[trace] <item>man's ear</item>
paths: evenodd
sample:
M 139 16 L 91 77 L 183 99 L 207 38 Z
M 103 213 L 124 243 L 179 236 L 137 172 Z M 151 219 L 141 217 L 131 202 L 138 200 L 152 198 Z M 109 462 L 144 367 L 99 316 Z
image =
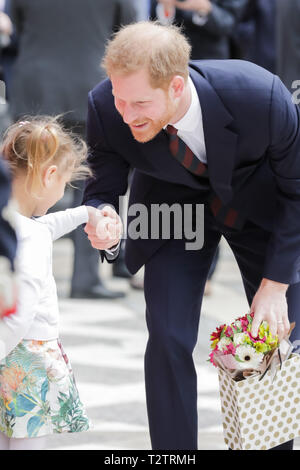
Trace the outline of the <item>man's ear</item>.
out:
M 56 177 L 57 171 L 58 169 L 56 165 L 51 165 L 44 170 L 42 178 L 43 183 L 45 187 L 50 187 L 54 180 L 55 175 Z
M 176 99 L 177 98 L 181 98 L 182 95 L 185 87 L 185 81 L 183 77 L 179 75 L 175 75 L 177 76 L 174 76 L 170 84 L 170 92 L 172 97 Z

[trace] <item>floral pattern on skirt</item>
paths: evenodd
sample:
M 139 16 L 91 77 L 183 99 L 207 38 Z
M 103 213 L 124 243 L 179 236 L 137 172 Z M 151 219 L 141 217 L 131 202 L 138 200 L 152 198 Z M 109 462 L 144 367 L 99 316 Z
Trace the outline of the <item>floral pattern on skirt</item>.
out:
M 70 363 L 59 340 L 44 341 L 28 340 L 23 340 L 7 357 L 0 362 L 0 431 L 10 437 L 16 438 L 37 437 L 55 433 L 88 431 L 89 427 L 89 420 L 81 403 Z

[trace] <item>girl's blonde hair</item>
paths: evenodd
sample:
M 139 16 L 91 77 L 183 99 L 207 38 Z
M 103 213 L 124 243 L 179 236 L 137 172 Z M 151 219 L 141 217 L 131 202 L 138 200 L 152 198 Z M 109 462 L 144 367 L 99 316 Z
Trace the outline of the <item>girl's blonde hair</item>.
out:
M 9 164 L 14 176 L 20 170 L 27 172 L 26 184 L 26 188 L 33 192 L 41 187 L 42 181 L 41 174 L 41 170 L 52 164 L 57 165 L 61 173 L 68 170 L 72 170 L 71 177 L 73 181 L 80 180 L 92 175 L 91 171 L 84 163 L 87 157 L 87 147 L 84 141 L 74 134 L 65 130 L 59 120 L 61 116 L 52 117 L 50 116 L 44 116 L 30 117 L 25 117 L 8 128 L 4 135 L 1 147 L 2 154 Z
M 107 45 L 105 55 L 102 61 L 102 66 L 110 78 L 112 74 L 123 75 L 128 75 L 144 68 L 148 70 L 151 84 L 153 88 L 165 88 L 169 86 L 170 82 L 175 75 L 180 75 L 187 81 L 189 73 L 188 65 L 191 53 L 191 47 L 187 39 L 182 33 L 182 29 L 176 25 L 164 26 L 157 22 L 145 21 L 136 23 L 125 26 L 117 32 Z

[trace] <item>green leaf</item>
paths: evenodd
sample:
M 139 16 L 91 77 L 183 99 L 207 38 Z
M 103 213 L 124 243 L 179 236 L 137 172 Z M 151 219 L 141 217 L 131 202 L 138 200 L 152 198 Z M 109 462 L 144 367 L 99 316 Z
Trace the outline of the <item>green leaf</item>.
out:
M 43 426 L 44 422 L 44 420 L 39 416 L 34 416 L 30 418 L 27 424 L 27 428 L 28 436 L 31 437 L 36 437 L 40 428 Z
M 33 398 L 28 395 L 17 395 L 16 399 L 9 403 L 10 411 L 7 413 L 13 416 L 19 417 L 23 417 L 24 416 L 29 412 L 33 410 L 37 404 L 37 402 L 35 402 Z
M 234 356 L 235 360 L 236 360 L 241 363 L 243 363 L 245 362 L 241 360 L 238 355 L 236 355 Z
M 46 378 L 42 385 L 41 390 L 41 398 L 44 403 L 46 401 L 46 397 L 49 387 L 48 378 Z
M 226 327 L 224 327 L 220 335 L 220 339 L 222 339 L 225 335 L 225 331 Z

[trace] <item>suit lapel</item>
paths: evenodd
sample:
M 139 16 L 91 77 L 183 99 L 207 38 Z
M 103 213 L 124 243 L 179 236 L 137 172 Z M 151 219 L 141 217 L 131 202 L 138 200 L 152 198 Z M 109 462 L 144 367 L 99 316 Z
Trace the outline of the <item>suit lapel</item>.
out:
M 201 189 L 201 185 L 197 177 L 185 169 L 172 155 L 169 148 L 169 140 L 164 130 L 162 131 L 151 141 L 144 144 L 138 144 L 141 152 L 148 163 L 148 170 L 141 170 L 145 173 L 157 178 L 173 183 L 185 185 L 197 189 Z
M 225 204 L 228 203 L 232 197 L 231 181 L 237 142 L 237 135 L 231 130 L 225 127 L 232 122 L 233 118 L 224 106 L 216 92 L 207 80 L 201 74 L 201 70 L 191 63 L 190 74 L 196 88 L 199 98 L 202 111 L 205 143 L 210 181 L 213 188 Z

